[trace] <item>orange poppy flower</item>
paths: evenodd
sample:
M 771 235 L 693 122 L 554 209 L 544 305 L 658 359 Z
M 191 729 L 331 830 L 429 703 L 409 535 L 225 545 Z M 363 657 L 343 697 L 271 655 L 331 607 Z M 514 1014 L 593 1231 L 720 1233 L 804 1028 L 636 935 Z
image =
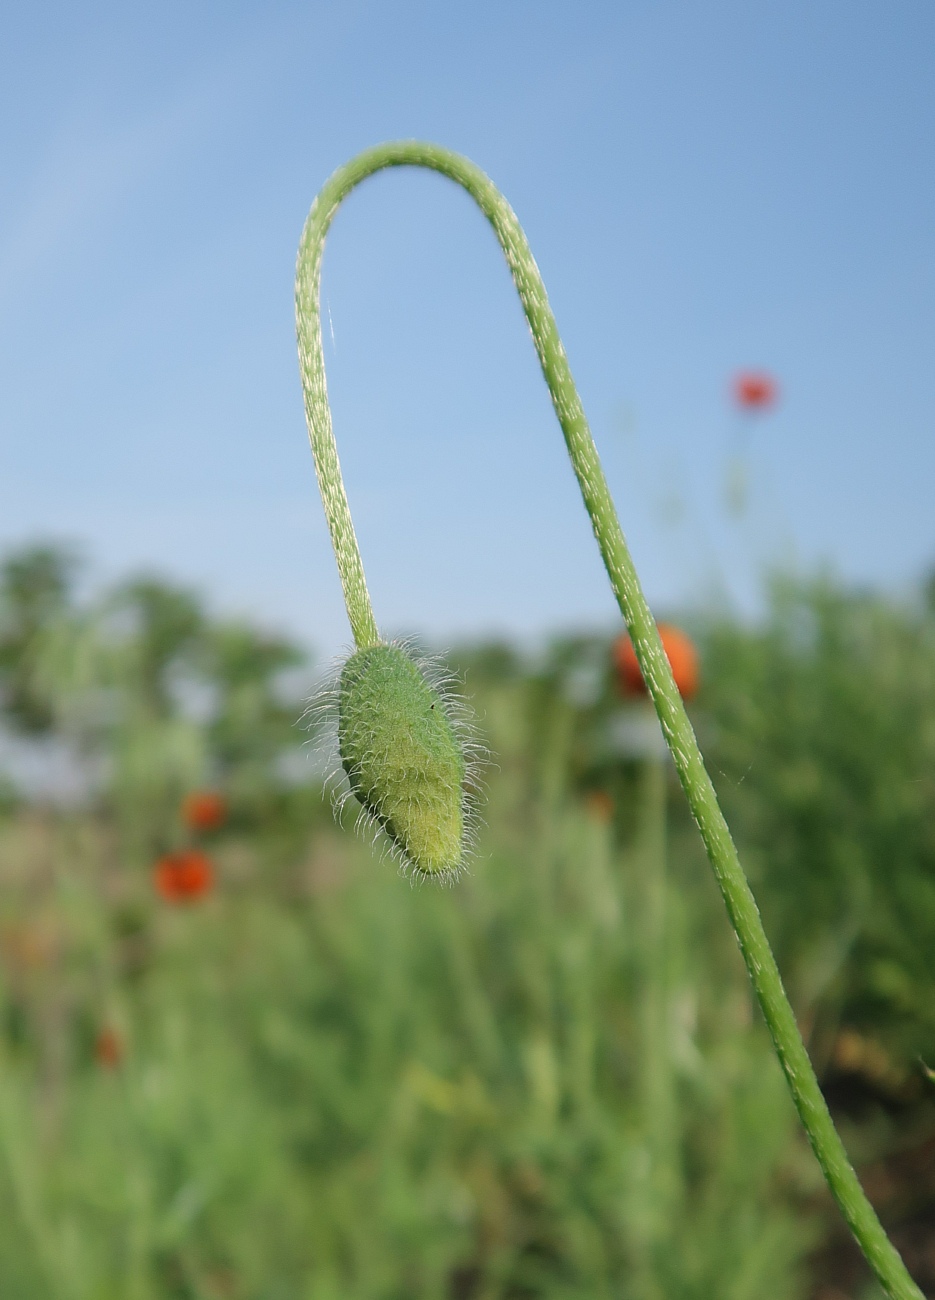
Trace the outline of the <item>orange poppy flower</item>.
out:
M 674 625 L 658 624 L 658 631 L 678 689 L 684 700 L 689 700 L 694 696 L 698 687 L 699 672 L 697 652 L 690 638 Z M 613 655 L 618 687 L 623 695 L 643 695 L 647 693 L 641 670 L 631 641 L 625 634 L 614 642 Z
M 223 824 L 227 815 L 227 805 L 223 795 L 215 791 L 206 790 L 193 792 L 187 795 L 183 801 L 181 810 L 182 820 L 189 829 L 195 831 L 206 831 L 215 830 Z
M 738 374 L 733 381 L 733 395 L 738 406 L 745 410 L 762 410 L 774 405 L 778 396 L 778 387 L 773 377 L 764 372 L 745 371 Z
M 214 869 L 210 858 L 200 850 L 188 849 L 164 856 L 157 863 L 154 870 L 154 882 L 156 890 L 169 903 L 181 903 L 195 901 L 210 892 L 214 883 Z

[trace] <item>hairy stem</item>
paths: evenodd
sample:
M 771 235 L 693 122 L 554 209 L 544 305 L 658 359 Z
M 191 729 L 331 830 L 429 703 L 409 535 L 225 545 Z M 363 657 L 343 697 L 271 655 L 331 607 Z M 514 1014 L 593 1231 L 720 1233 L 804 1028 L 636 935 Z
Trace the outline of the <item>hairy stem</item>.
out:
M 856 1176 L 832 1120 L 801 1037 L 753 897 L 717 799 L 630 556 L 536 263 L 514 212 L 487 176 L 467 159 L 436 145 L 413 141 L 382 144 L 359 155 L 332 174 L 315 201 L 302 234 L 297 264 L 296 307 L 299 356 L 311 445 L 355 641 L 361 649 L 379 640 L 339 466 L 326 391 L 319 302 L 321 260 L 325 236 L 341 200 L 364 178 L 389 167 L 411 165 L 433 169 L 461 185 L 476 202 L 493 227 L 511 271 L 607 573 L 627 627 L 693 815 L 698 826 L 776 1050 L 808 1138 L 835 1199 L 880 1283 L 892 1300 L 922 1300 L 922 1295 L 883 1229 Z

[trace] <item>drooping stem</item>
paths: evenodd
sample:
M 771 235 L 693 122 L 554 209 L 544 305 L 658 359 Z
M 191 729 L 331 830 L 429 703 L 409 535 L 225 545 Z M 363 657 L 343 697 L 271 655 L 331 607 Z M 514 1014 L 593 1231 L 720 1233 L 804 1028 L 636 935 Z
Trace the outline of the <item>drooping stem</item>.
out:
M 759 914 L 632 563 L 536 263 L 512 209 L 487 176 L 469 160 L 440 147 L 411 140 L 380 145 L 361 154 L 331 175 L 314 203 L 302 235 L 297 263 L 296 304 L 299 357 L 311 444 L 354 637 L 359 648 L 379 641 L 340 471 L 327 397 L 319 309 L 320 268 L 325 236 L 341 200 L 364 178 L 389 167 L 412 165 L 432 169 L 454 180 L 472 196 L 492 226 L 504 253 L 523 306 L 544 375 L 610 582 L 630 635 L 680 779 L 712 865 L 756 993 L 806 1133 L 836 1201 L 882 1286 L 893 1300 L 922 1300 L 922 1295 L 887 1236 L 862 1189 L 831 1118 L 799 1031 Z

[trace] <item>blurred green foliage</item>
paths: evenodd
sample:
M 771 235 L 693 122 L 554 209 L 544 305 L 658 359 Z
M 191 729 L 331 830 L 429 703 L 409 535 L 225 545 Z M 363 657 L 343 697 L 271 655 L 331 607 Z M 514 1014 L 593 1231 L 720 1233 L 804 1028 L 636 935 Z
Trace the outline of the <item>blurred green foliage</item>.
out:
M 54 726 L 55 716 L 49 694 L 43 687 L 41 663 L 49 636 L 67 612 L 71 583 L 76 565 L 75 556 L 63 548 L 37 546 L 9 556 L 0 567 L 0 675 L 3 685 L 3 707 L 6 718 L 18 729 L 28 734 L 48 732 Z
M 0 1295 L 60 1299 L 501 1300 L 690 1300 L 807 1297 L 823 1282 L 808 1254 L 838 1231 L 796 1122 L 695 832 L 667 765 L 646 757 L 647 714 L 616 695 L 606 636 L 567 638 L 533 664 L 505 645 L 455 654 L 490 749 L 485 824 L 474 869 L 452 888 L 407 885 L 389 862 L 333 823 L 315 763 L 301 761 L 304 654 L 284 639 L 213 617 L 196 595 L 146 577 L 81 601 L 69 557 L 46 547 L 10 557 L 0 573 L 0 699 L 7 728 L 32 744 L 65 745 L 88 778 L 83 797 L 63 807 L 6 789 L 0 800 Z M 816 583 L 775 582 L 768 617 L 752 628 L 724 618 L 695 621 L 705 676 L 693 717 L 748 865 L 800 1017 L 856 1154 L 876 1162 L 935 1133 L 928 1083 L 917 1059 L 932 1059 L 934 620 L 930 611 Z M 223 790 L 231 810 L 225 827 L 203 838 L 218 867 L 212 896 L 173 908 L 152 890 L 154 858 L 185 841 L 181 798 L 205 786 Z M 915 1223 L 935 1206 L 902 1185 L 900 1214 Z M 856 1271 L 836 1295 L 872 1295 Z
M 705 632 L 706 687 L 701 705 L 709 721 L 706 739 L 722 804 L 741 843 L 775 948 L 800 1014 L 810 1022 L 819 1051 L 827 1051 L 840 1022 L 874 1035 L 907 1067 L 916 1057 L 935 1058 L 935 617 L 926 603 L 898 605 L 869 594 L 843 592 L 826 580 L 800 584 L 780 579 L 773 584 L 770 618 L 754 630 L 723 622 Z

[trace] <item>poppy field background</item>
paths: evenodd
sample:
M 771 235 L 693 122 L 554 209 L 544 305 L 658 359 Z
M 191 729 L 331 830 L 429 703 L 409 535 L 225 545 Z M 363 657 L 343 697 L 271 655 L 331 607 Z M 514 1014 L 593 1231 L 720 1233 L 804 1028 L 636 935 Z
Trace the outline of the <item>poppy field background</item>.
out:
M 0 814 L 0 1289 L 5 1297 L 244 1297 L 579 1297 L 867 1300 L 876 1294 L 829 1200 L 799 1130 L 696 835 L 671 771 L 654 749 L 645 702 L 627 688 L 617 628 L 562 638 L 532 657 L 503 642 L 452 651 L 490 751 L 481 846 L 468 874 L 449 888 L 412 884 L 332 816 L 304 710 L 314 668 L 303 648 L 246 622 L 219 619 L 196 593 L 147 576 L 87 595 L 66 552 L 39 546 L 7 555 L 0 573 L 0 688 L 10 770 Z M 674 621 L 696 649 L 700 673 L 689 707 L 826 1093 L 869 1192 L 924 1290 L 935 1292 L 935 972 L 935 602 L 925 589 L 899 599 L 830 582 L 775 577 L 756 623 L 711 608 Z

